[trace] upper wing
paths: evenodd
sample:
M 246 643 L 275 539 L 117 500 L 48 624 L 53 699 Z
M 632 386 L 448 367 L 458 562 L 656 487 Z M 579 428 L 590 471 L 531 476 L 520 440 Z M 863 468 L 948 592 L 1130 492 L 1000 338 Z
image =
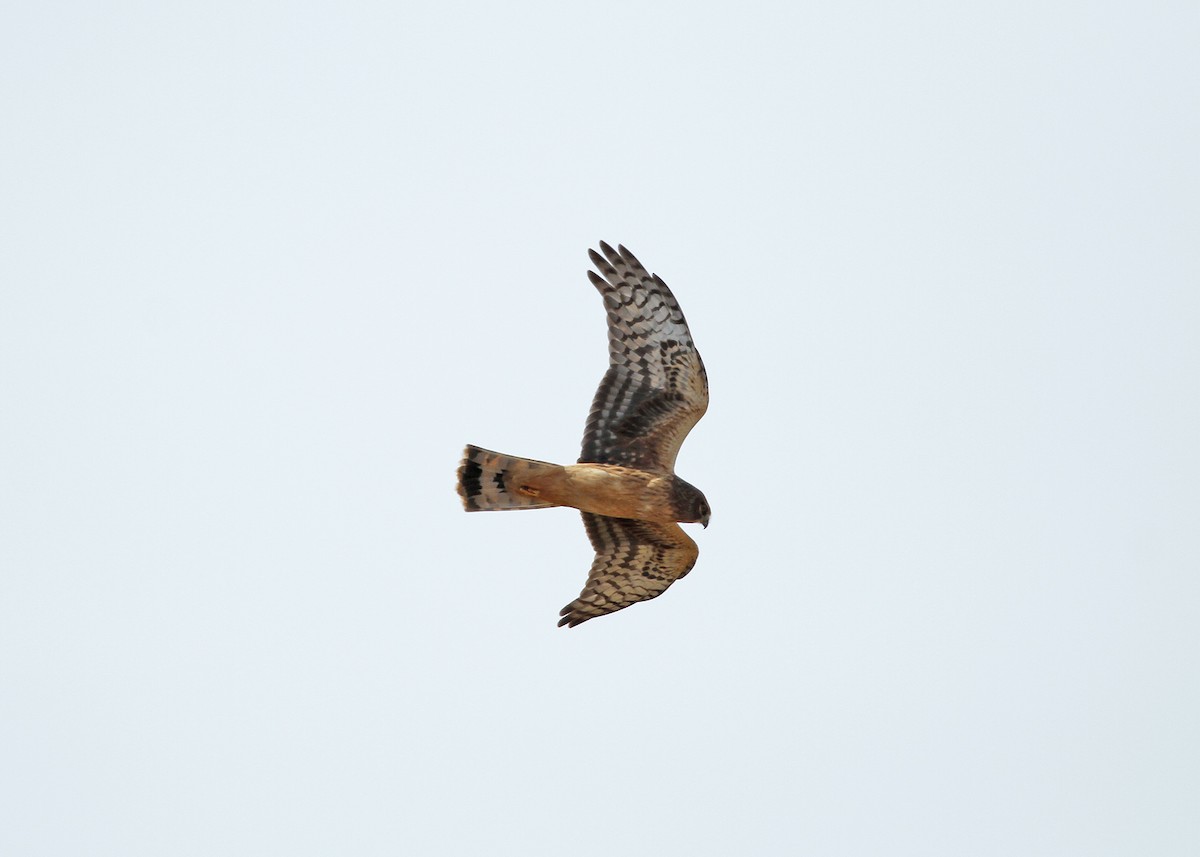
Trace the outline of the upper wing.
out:
M 596 554 L 584 588 L 579 597 L 562 609 L 559 624 L 573 627 L 589 619 L 619 610 L 638 602 L 655 598 L 692 569 L 698 556 L 697 545 L 676 523 L 662 524 L 583 513 L 584 524 Z
M 672 470 L 682 441 L 708 408 L 707 376 L 683 315 L 668 286 L 656 275 L 652 276 L 623 245 L 616 250 L 601 241 L 603 256 L 591 249 L 589 255 L 600 274 L 589 271 L 590 280 L 602 294 L 607 311 L 610 367 L 597 390 L 585 431 L 580 462 L 618 464 L 648 470 Z

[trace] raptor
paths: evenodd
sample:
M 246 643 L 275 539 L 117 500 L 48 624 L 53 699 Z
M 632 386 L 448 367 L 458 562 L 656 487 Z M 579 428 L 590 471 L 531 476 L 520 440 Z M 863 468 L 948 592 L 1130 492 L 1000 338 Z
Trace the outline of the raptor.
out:
M 566 466 L 503 454 L 468 445 L 458 471 L 458 491 L 467 512 L 567 507 L 579 509 L 595 555 L 582 594 L 561 610 L 559 625 L 572 626 L 658 596 L 695 566 L 699 548 L 678 524 L 697 521 L 707 528 L 711 510 L 702 492 L 673 473 L 677 454 L 687 434 L 705 413 L 709 401 L 706 371 L 679 306 L 664 280 L 648 271 L 625 247 L 600 243 L 600 252 L 588 251 L 595 269 L 587 275 L 602 296 L 607 313 L 609 366 L 594 397 L 577 463 Z

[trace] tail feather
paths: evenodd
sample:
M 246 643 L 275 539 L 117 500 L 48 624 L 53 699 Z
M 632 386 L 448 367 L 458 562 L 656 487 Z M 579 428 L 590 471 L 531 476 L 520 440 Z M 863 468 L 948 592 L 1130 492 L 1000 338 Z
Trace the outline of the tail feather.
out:
M 520 479 L 528 474 L 559 469 L 559 465 L 507 455 L 468 445 L 458 471 L 458 491 L 466 511 L 488 511 L 549 508 L 556 504 L 539 501 L 537 497 L 515 492 Z

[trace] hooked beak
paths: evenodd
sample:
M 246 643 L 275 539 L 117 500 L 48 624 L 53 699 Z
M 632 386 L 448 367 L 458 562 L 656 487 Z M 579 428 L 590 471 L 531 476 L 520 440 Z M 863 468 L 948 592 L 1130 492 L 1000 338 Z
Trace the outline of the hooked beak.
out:
M 707 528 L 710 519 L 710 515 L 705 515 L 701 520 L 702 528 Z

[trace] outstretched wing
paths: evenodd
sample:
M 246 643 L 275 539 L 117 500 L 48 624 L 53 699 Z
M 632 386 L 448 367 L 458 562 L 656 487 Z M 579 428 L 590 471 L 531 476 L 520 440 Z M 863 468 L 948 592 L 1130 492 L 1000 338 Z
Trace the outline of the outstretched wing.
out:
M 589 277 L 603 297 L 607 311 L 610 366 L 597 390 L 584 434 L 580 462 L 616 464 L 652 471 L 672 471 L 682 441 L 708 408 L 707 376 L 683 315 L 669 287 L 656 275 L 651 275 L 623 245 L 616 250 L 601 241 L 603 256 L 592 249 L 588 255 L 601 274 L 589 271 Z
M 592 618 L 619 610 L 638 602 L 655 598 L 692 569 L 698 556 L 698 547 L 676 523 L 662 524 L 583 513 L 584 524 L 596 554 L 585 586 L 579 597 L 561 610 L 559 625 L 573 627 Z

